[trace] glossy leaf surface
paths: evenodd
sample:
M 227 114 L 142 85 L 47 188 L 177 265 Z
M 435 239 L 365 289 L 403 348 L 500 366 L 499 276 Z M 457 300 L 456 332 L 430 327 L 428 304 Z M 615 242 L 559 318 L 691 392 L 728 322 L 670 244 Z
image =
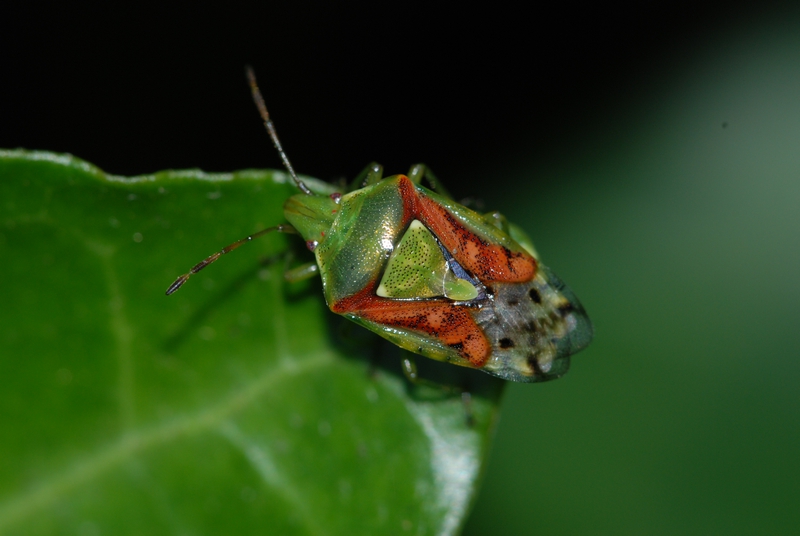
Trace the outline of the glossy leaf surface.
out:
M 288 285 L 281 277 L 287 266 L 312 258 L 291 245 L 297 237 L 272 234 L 246 246 L 193 277 L 176 295 L 164 297 L 166 287 L 196 262 L 238 238 L 283 221 L 282 201 L 297 191 L 284 174 L 268 170 L 209 175 L 198 171 L 174 171 L 133 178 L 112 177 L 71 156 L 0 150 L 0 276 L 3 304 L 0 314 L 0 446 L 0 534 L 228 534 L 260 532 L 274 534 L 453 534 L 463 523 L 486 454 L 502 383 L 482 373 L 434 363 L 420 363 L 423 375 L 471 388 L 474 426 L 467 425 L 461 396 L 409 385 L 399 371 L 399 351 L 326 310 L 319 281 Z

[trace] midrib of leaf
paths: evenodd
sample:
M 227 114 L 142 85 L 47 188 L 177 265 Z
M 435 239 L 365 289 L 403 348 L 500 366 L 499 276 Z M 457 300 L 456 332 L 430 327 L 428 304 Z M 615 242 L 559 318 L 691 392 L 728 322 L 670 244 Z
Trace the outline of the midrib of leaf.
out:
M 234 423 L 228 420 L 222 423 L 219 429 L 220 434 L 234 447 L 239 450 L 265 484 L 276 491 L 300 514 L 300 518 L 310 534 L 319 535 L 328 534 L 322 527 L 313 522 L 317 518 L 308 507 L 308 501 L 303 499 L 302 493 L 292 484 L 289 479 L 283 478 L 263 445 L 257 445 L 251 444 L 246 435 L 242 433 Z
M 480 468 L 479 459 L 469 455 L 482 446 L 471 444 L 479 440 L 468 426 L 455 435 L 452 426 L 447 422 L 447 418 L 433 411 L 431 405 L 423 402 L 419 403 L 401 397 L 405 402 L 405 407 L 428 439 L 430 450 L 431 470 L 434 476 L 437 500 L 434 506 L 442 513 L 442 522 L 436 533 L 442 536 L 456 534 L 464 519 L 464 513 L 468 508 L 473 491 L 473 487 Z M 457 411 L 464 411 L 463 407 L 458 403 Z M 401 388 L 398 383 L 393 389 Z M 441 430 L 448 430 L 444 435 Z
M 436 415 L 425 406 L 415 405 L 412 414 L 427 436 L 431 446 L 431 466 L 437 487 L 438 506 L 445 511 L 440 534 L 455 534 L 464 518 L 464 513 L 468 508 L 474 482 L 477 477 L 479 466 L 478 459 L 470 455 L 473 449 L 467 449 L 467 444 L 475 439 L 474 434 L 463 433 L 456 437 L 445 438 L 440 432 L 441 424 L 436 422 Z
M 287 379 L 309 373 L 318 373 L 321 367 L 333 365 L 335 360 L 332 352 L 322 353 L 305 357 L 300 361 L 282 361 L 273 369 L 230 396 L 219 401 L 206 410 L 176 418 L 158 426 L 131 431 L 124 434 L 116 441 L 100 449 L 85 459 L 78 460 L 59 474 L 30 490 L 0 504 L 0 533 L 37 512 L 43 510 L 76 488 L 87 483 L 126 461 L 149 450 L 186 437 L 190 437 L 205 433 L 219 426 L 228 418 L 248 408 L 262 396 Z

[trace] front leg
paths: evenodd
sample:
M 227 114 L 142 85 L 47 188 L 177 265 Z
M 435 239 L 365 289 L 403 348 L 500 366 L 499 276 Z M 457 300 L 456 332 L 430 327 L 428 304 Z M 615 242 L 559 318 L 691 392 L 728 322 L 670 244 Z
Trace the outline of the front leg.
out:
M 420 377 L 417 371 L 416 363 L 413 354 L 407 352 L 407 354 L 402 360 L 402 366 L 403 372 L 406 378 L 412 385 L 419 386 L 425 386 L 432 389 L 436 389 L 447 395 L 460 394 L 464 411 L 465 421 L 466 425 L 470 427 L 474 426 L 474 415 L 472 409 L 472 400 L 471 393 L 465 389 L 460 389 L 454 386 L 441 384 Z
M 375 184 L 381 180 L 383 176 L 383 166 L 376 162 L 372 162 L 362 170 L 350 184 L 348 192 L 350 192 L 370 186 Z
M 421 184 L 423 178 L 426 179 L 432 190 L 441 195 L 449 199 L 453 199 L 451 195 L 434 174 L 430 170 L 427 165 L 419 163 L 411 167 L 409 171 L 408 176 L 414 184 Z
M 314 262 L 310 263 L 304 264 L 291 269 L 286 270 L 284 273 L 284 277 L 287 282 L 298 282 L 312 277 L 319 273 L 318 265 Z
M 504 215 L 498 211 L 487 213 L 482 216 L 486 222 L 498 228 L 507 234 L 520 245 L 538 261 L 539 257 L 531 239 L 519 226 L 508 221 Z

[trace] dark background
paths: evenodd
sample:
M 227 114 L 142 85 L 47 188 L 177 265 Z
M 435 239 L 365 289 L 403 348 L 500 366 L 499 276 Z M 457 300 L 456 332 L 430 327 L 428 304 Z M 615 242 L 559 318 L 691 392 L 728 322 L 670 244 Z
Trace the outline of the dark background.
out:
M 567 148 L 583 131 L 639 98 L 642 84 L 667 64 L 688 60 L 715 29 L 770 12 L 773 6 L 743 9 L 729 3 L 675 2 L 547 5 L 493 4 L 474 11 L 465 7 L 399 4 L 395 7 L 347 7 L 325 2 L 251 2 L 213 5 L 112 3 L 96 8 L 69 3 L 23 8 L 17 6 L 0 21 L 0 45 L 4 52 L 0 114 L 0 146 L 34 148 L 73 153 L 112 173 L 130 175 L 170 168 L 198 168 L 215 171 L 280 165 L 265 137 L 244 83 L 244 64 L 253 64 L 288 153 L 299 171 L 325 179 L 356 174 L 371 160 L 382 162 L 390 173 L 402 172 L 418 160 L 428 163 L 461 195 L 479 195 L 486 185 L 475 184 L 497 161 L 520 153 L 540 159 Z
M 456 196 L 480 196 L 529 230 L 544 258 L 580 295 L 597 329 L 595 343 L 576 357 L 567 378 L 545 385 L 510 385 L 496 443 L 466 534 L 777 534 L 794 532 L 800 521 L 796 500 L 800 475 L 800 338 L 797 334 L 800 297 L 800 10 L 790 5 L 676 2 L 548 5 L 491 3 L 478 10 L 422 4 L 358 9 L 327 4 L 274 2 L 203 7 L 191 4 L 17 7 L 0 18 L 0 46 L 4 52 L 0 93 L 0 146 L 70 152 L 114 174 L 135 175 L 169 168 L 219 171 L 280 165 L 253 107 L 244 78 L 244 64 L 253 64 L 288 154 L 299 172 L 327 180 L 354 175 L 373 159 L 395 174 L 420 161 L 429 164 Z

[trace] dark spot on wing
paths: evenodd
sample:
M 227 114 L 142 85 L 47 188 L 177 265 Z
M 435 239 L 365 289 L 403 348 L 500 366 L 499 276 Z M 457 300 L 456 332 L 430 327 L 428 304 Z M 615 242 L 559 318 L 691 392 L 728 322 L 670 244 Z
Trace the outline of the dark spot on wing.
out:
M 561 316 L 565 316 L 569 313 L 575 310 L 575 306 L 570 302 L 566 302 L 566 303 L 558 307 L 558 310 L 561 315 Z
M 533 288 L 531 288 L 529 292 L 529 295 L 531 299 L 534 303 L 539 304 L 543 301 L 540 294 L 537 289 Z
M 532 354 L 528 356 L 527 361 L 531 369 L 536 376 L 542 376 L 543 372 L 538 362 L 536 355 Z

